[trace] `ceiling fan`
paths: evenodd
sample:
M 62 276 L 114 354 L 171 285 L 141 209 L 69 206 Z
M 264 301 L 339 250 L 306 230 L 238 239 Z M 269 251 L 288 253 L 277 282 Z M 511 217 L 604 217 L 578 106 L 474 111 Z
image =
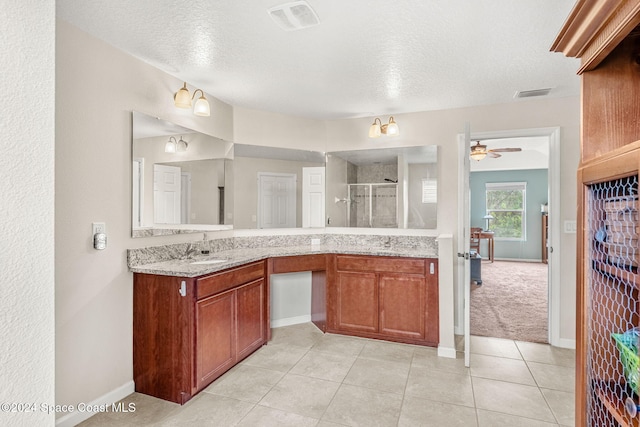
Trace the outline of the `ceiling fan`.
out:
M 480 144 L 480 141 L 476 141 L 476 145 L 471 145 L 470 157 L 474 160 L 479 161 L 483 159 L 487 156 L 495 158 L 501 157 L 501 153 L 500 155 L 499 152 L 518 152 L 523 150 L 520 148 L 509 147 L 505 148 L 487 149 L 487 146 Z

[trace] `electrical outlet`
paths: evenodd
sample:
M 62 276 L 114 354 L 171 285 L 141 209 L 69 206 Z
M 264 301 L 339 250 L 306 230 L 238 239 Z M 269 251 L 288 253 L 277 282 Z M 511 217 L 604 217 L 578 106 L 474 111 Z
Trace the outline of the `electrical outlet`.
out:
M 93 236 L 97 234 L 106 234 L 106 227 L 105 223 L 92 223 L 92 236 Z

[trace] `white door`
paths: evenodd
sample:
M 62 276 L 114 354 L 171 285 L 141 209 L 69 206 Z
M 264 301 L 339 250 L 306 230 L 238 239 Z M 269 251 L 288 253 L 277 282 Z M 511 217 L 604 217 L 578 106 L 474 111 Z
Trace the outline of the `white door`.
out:
M 458 209 L 461 219 L 458 229 L 458 290 L 462 292 L 464 304 L 463 313 L 465 362 L 465 366 L 469 367 L 470 361 L 470 262 L 469 258 L 470 246 L 470 180 L 470 125 L 466 122 L 464 135 L 459 136 L 459 152 L 462 157 L 460 164 L 458 182 L 459 186 L 458 193 Z
M 258 172 L 258 213 L 257 224 L 258 228 L 296 228 L 296 190 L 297 174 L 283 174 Z
M 178 167 L 154 164 L 154 223 L 159 224 L 180 224 L 181 198 L 181 169 Z
M 324 227 L 325 217 L 325 167 L 303 167 L 303 174 L 302 203 L 302 228 L 319 227 Z
M 191 172 L 181 172 L 181 211 L 180 216 L 182 224 L 191 224 Z
M 137 158 L 133 160 L 132 179 L 132 204 L 133 208 L 132 213 L 132 223 L 134 229 L 142 227 L 143 221 L 143 206 L 142 202 L 144 193 L 144 158 Z

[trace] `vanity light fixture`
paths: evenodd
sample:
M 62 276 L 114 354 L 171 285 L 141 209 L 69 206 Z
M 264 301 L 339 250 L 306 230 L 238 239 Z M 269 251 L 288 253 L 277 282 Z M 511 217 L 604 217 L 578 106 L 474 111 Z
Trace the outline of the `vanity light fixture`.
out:
M 194 108 L 194 114 L 200 116 L 210 116 L 210 106 L 203 92 L 200 88 L 195 90 L 192 97 L 188 89 L 185 81 L 183 87 L 178 90 L 174 95 L 174 103 L 176 107 L 181 108 L 191 108 L 191 102 L 199 91 L 202 95 L 196 100 Z
M 165 147 L 164 151 L 167 153 L 175 153 L 177 150 L 178 144 L 175 138 L 176 137 L 171 136 L 168 141 L 165 145 Z
M 395 136 L 399 134 L 399 128 L 393 117 L 394 116 L 390 116 L 388 124 L 382 124 L 381 120 L 376 117 L 373 123 L 370 127 L 369 132 L 369 138 L 375 138 L 379 137 L 383 134 L 390 136 Z
M 186 152 L 188 147 L 188 142 L 183 139 L 181 135 L 180 140 L 176 140 L 175 136 L 170 136 L 169 139 L 165 145 L 165 149 L 163 150 L 167 153 Z

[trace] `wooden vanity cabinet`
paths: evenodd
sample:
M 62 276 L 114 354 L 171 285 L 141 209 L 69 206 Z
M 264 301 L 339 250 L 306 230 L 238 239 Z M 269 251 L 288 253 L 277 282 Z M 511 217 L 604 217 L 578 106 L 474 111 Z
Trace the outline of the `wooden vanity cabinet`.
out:
M 417 344 L 437 346 L 439 338 L 437 272 L 437 259 L 427 259 L 349 255 L 336 255 L 331 257 L 328 272 L 332 278 L 328 280 L 327 299 L 327 308 L 328 332 L 340 333 Z
M 198 278 L 181 278 L 135 273 L 134 279 L 134 378 L 136 391 L 178 403 L 183 404 L 214 380 L 265 343 L 267 335 L 267 288 L 265 280 L 265 261 L 260 261 Z

